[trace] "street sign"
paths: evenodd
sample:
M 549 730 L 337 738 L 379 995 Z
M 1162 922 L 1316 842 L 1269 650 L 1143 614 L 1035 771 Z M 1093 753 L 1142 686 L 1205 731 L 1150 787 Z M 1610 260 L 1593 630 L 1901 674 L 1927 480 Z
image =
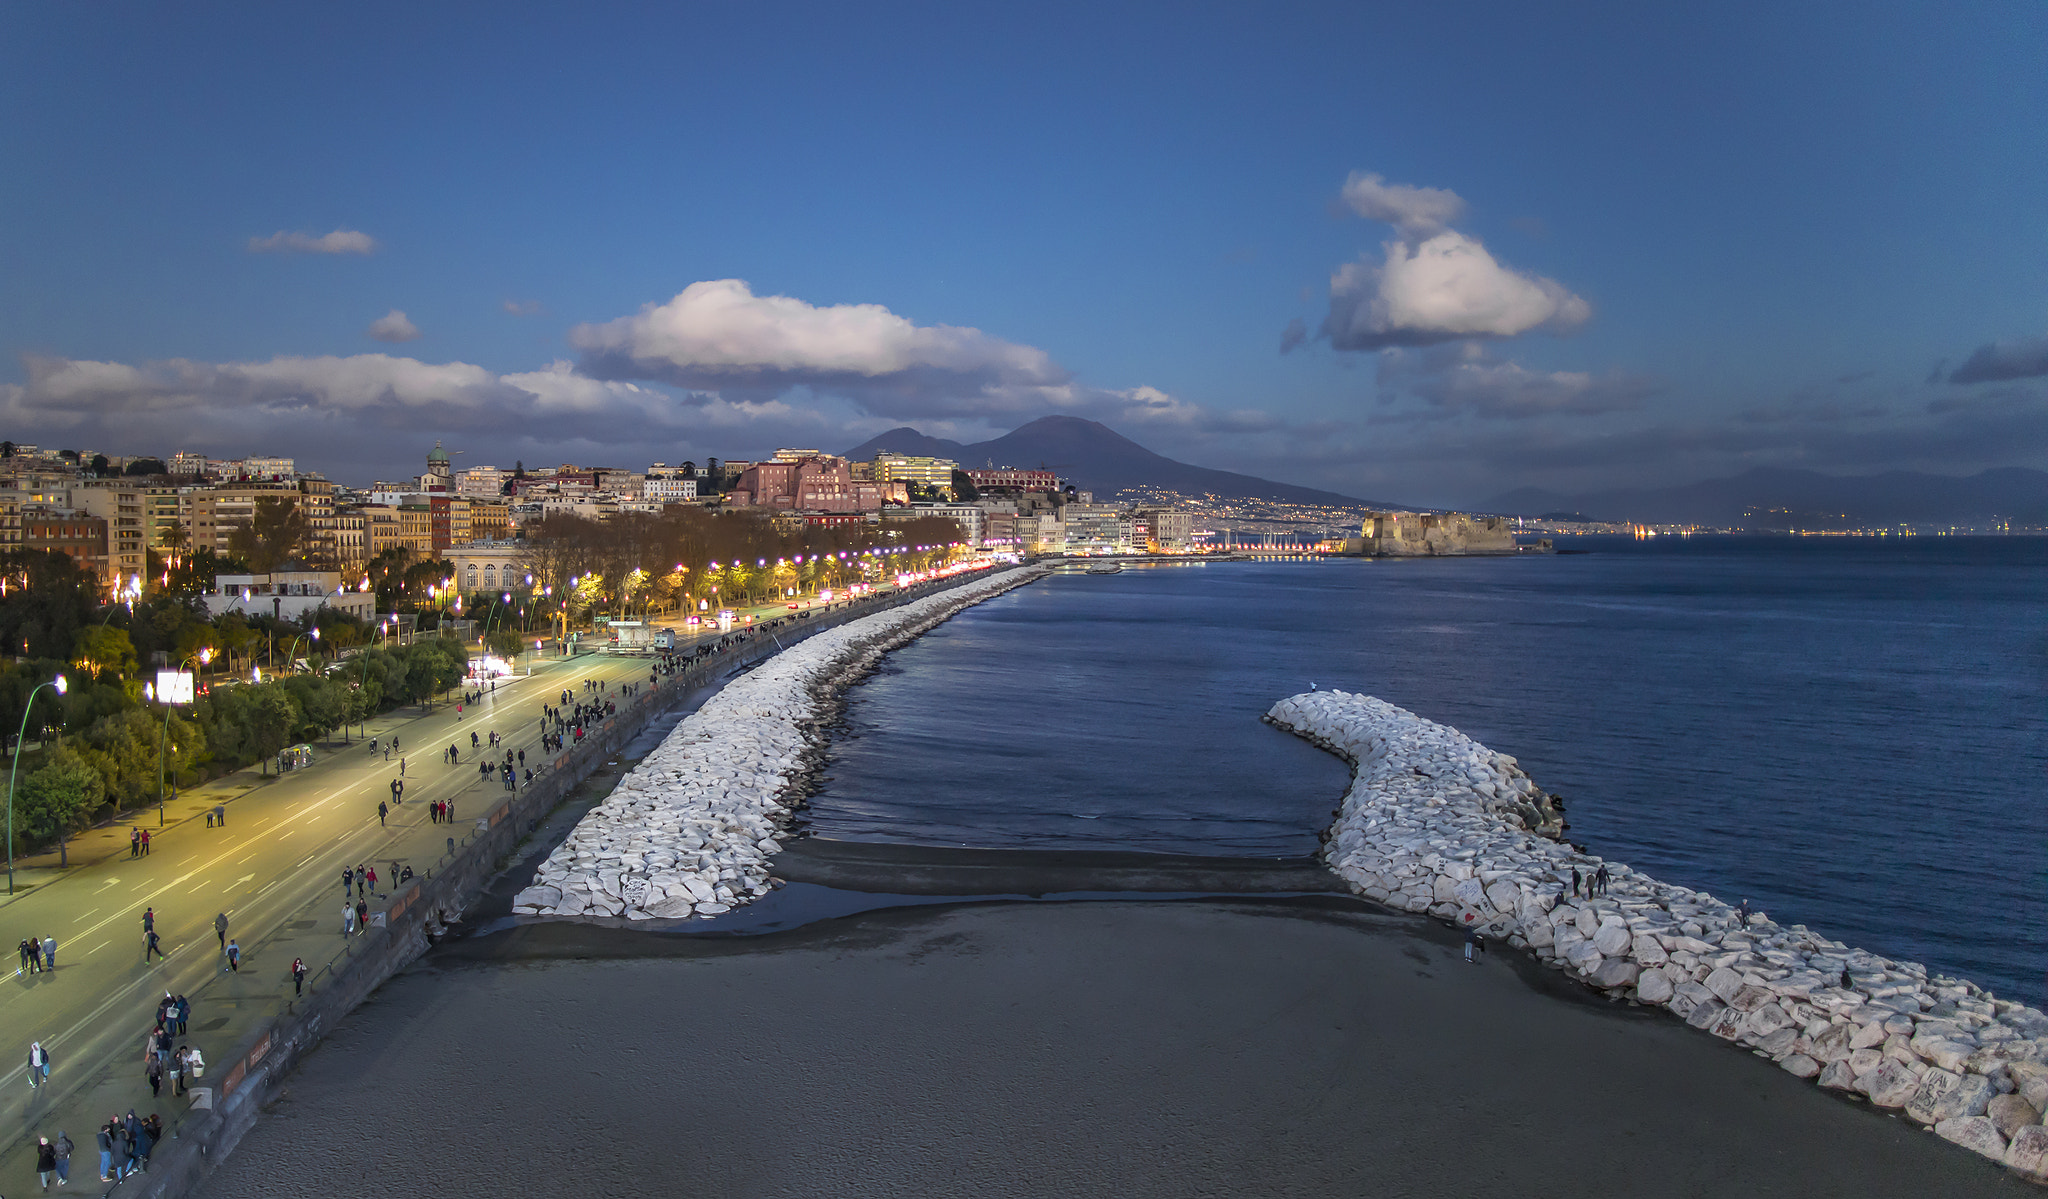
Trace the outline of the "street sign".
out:
M 156 696 L 159 701 L 171 704 L 190 704 L 194 702 L 194 674 L 188 671 L 161 670 L 156 673 Z

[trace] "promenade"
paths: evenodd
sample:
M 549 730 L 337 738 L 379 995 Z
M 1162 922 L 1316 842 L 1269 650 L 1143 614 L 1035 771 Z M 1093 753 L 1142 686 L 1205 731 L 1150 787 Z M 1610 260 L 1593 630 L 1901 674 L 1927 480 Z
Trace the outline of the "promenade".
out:
M 153 1099 L 144 1070 L 144 1041 L 165 992 L 190 997 L 190 1032 L 174 1042 L 200 1048 L 211 1068 L 194 1086 L 218 1088 L 222 1063 L 244 1035 L 275 1020 L 294 1001 L 291 961 L 304 959 L 310 996 L 352 951 L 354 939 L 342 936 L 343 868 L 369 864 L 379 875 L 372 921 L 390 899 L 395 865 L 426 877 L 472 834 L 481 815 L 506 796 L 498 776 L 480 777 L 478 761 L 522 750 L 537 773 L 557 756 L 540 751 L 542 705 L 556 706 L 565 688 L 581 703 L 601 694 L 618 702 L 621 683 L 647 683 L 652 658 L 580 653 L 531 659 L 531 673 L 503 678 L 475 705 L 440 702 L 371 719 L 366 736 L 316 745 L 312 766 L 263 779 L 253 767 L 183 793 L 159 814 L 153 808 L 72 839 L 69 868 L 57 868 L 55 852 L 17 861 L 15 896 L 0 895 L 0 939 L 56 938 L 56 969 L 0 977 L 0 1127 L 12 1130 L 0 1150 L 0 1193 L 32 1186 L 35 1137 L 67 1132 L 76 1145 L 72 1185 L 95 1185 L 99 1173 L 95 1131 L 112 1114 L 160 1112 L 170 1135 L 189 1106 L 169 1088 Z M 32 1041 L 41 1041 L 53 1056 L 53 1076 L 40 1090 L 28 1086 L 26 1063 Z M 242 951 L 241 969 L 228 972 L 213 922 L 221 914 Z M 164 957 L 146 963 L 142 914 L 151 908 Z M 140 825 L 152 833 L 149 854 L 131 859 L 128 829 Z M 404 799 L 380 822 L 376 806 L 389 801 L 403 759 Z M 455 805 L 451 824 L 429 819 L 435 800 Z M 678 637 L 682 651 L 718 636 L 715 629 L 698 638 Z M 210 828 L 204 815 L 224 808 L 225 822 Z M 453 765 L 443 758 L 450 744 L 460 752 Z M 384 754 L 395 734 L 403 751 Z

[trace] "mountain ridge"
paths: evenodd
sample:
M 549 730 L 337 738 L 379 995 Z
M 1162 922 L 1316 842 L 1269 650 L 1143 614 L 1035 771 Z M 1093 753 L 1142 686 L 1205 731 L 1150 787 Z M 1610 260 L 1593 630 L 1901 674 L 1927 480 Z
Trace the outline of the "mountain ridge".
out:
M 1401 507 L 1239 473 L 1186 464 L 1157 454 L 1098 422 L 1070 416 L 1055 415 L 1039 418 L 995 439 L 968 444 L 928 436 L 908 425 L 887 431 L 846 452 L 849 459 L 867 459 L 882 451 L 950 458 L 970 469 L 985 461 L 1022 469 L 1050 468 L 1080 488 L 1106 496 L 1127 488 L 1150 486 L 1191 494 L 1212 494 L 1225 498 L 1259 498 L 1302 504 L 1343 507 Z
M 1829 475 L 1803 469 L 1759 467 L 1738 475 L 1664 488 L 1630 488 L 1573 494 L 1530 487 L 1495 495 L 1482 510 L 1511 516 L 1574 511 L 1592 519 L 1661 524 L 1698 524 L 1716 527 L 1797 527 L 1820 528 L 1879 527 L 1903 524 L 1985 524 L 1998 518 L 2032 524 L 2048 523 L 2048 472 L 2018 467 L 1994 468 L 1963 477 L 1901 470 L 1871 475 Z M 1777 509 L 1777 514 L 1750 514 L 1750 509 Z

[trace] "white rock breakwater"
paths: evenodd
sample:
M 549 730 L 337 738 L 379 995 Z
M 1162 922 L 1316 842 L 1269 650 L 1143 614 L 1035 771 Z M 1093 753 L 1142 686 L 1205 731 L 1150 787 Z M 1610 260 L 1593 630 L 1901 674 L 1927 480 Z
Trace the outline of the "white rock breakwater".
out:
M 1553 840 L 1543 795 L 1514 762 L 1459 732 L 1372 697 L 1318 690 L 1279 701 L 1265 718 L 1349 760 L 1355 776 L 1323 850 L 1330 866 L 1364 896 L 1408 911 L 1435 915 L 1528 950 L 1596 988 L 1641 1003 L 1666 1007 L 1689 1024 L 1766 1056 L 1791 1073 L 1903 1114 L 2036 1182 L 2048 1182 L 2048 1015 L 1995 997 L 1970 981 L 1929 974 L 1924 966 L 1855 949 L 1806 929 L 1742 913 L 1708 894 L 1665 883 Z M 1604 864 L 1612 879 L 1603 895 L 1572 897 L 1570 871 L 1589 877 Z
M 750 901 L 770 889 L 768 862 L 801 794 L 799 779 L 817 747 L 815 720 L 841 689 L 861 677 L 886 653 L 931 629 L 959 610 L 1036 579 L 1041 569 L 1003 570 L 895 608 L 816 633 L 734 680 L 683 721 L 587 815 L 538 869 L 536 882 L 514 896 L 515 913 L 648 919 L 717 915 Z

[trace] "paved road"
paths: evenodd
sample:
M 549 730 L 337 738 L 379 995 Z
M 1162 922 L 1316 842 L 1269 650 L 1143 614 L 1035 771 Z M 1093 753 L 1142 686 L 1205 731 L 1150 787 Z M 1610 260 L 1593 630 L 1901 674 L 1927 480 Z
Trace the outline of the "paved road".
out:
M 152 1100 L 142 1069 L 143 1039 L 165 990 L 193 997 L 190 1042 L 219 1061 L 232 1047 L 227 1030 L 273 1014 L 291 996 L 290 961 L 303 956 L 315 977 L 348 949 L 340 933 L 343 866 L 374 863 L 383 899 L 394 859 L 422 874 L 445 856 L 447 836 L 461 840 L 481 813 L 504 797 L 500 782 L 479 777 L 477 757 L 504 753 L 470 749 L 469 733 L 495 730 L 537 766 L 541 706 L 596 679 L 616 698 L 620 682 L 647 682 L 647 659 L 581 655 L 536 663 L 533 675 L 500 681 L 495 693 L 459 717 L 453 703 L 375 731 L 385 743 L 395 731 L 405 749 L 405 800 L 382 825 L 375 810 L 401 766 L 360 742 L 236 799 L 223 828 L 190 821 L 157 837 L 147 858 L 120 857 L 75 869 L 0 908 L 0 947 L 34 934 L 58 939 L 56 970 L 0 978 L 0 1127 L 11 1129 L 6 1182 L 20 1183 L 12 1167 L 23 1139 L 63 1127 L 84 1150 L 96 1125 L 116 1110 L 181 1112 L 183 1101 Z M 27 1046 L 36 1039 L 52 1049 L 54 1077 L 40 1092 L 27 1087 Z M 212 921 L 223 912 L 246 957 L 239 974 L 226 974 Z M 153 906 L 166 959 L 144 964 L 143 911 Z M 457 822 L 443 827 L 428 820 L 433 800 L 455 801 Z M 460 763 L 449 766 L 439 756 L 452 742 L 460 748 Z M 96 1178 L 96 1155 L 82 1165 Z

